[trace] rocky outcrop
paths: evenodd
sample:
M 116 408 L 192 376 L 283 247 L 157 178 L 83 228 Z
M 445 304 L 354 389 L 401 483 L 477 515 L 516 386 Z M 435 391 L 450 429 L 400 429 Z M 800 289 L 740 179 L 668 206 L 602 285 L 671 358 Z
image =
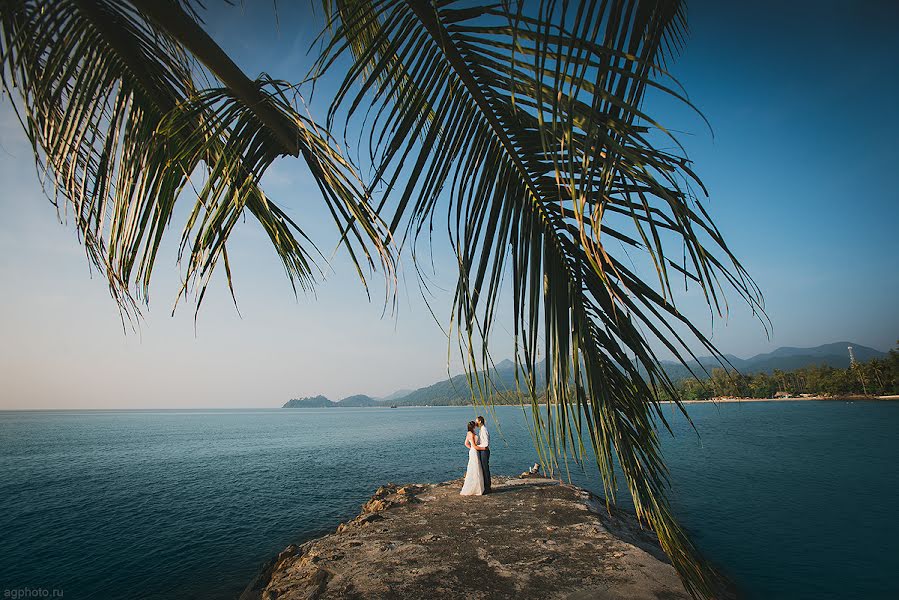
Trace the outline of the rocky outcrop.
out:
M 494 478 L 494 493 L 484 496 L 460 497 L 461 480 L 431 485 L 389 485 L 379 488 L 355 519 L 339 526 L 335 533 L 297 546 L 289 546 L 246 591 L 242 599 L 261 598 L 266 600 L 400 598 L 504 599 L 508 598 L 631 599 L 689 599 L 672 566 L 668 563 L 654 536 L 638 525 L 634 517 L 616 509 L 610 516 L 598 498 L 583 490 L 546 479 Z

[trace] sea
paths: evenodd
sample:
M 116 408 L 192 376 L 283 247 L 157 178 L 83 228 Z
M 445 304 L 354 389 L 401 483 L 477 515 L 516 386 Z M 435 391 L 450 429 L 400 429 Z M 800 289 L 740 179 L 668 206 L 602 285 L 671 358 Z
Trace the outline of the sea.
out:
M 466 463 L 465 424 L 476 415 L 472 407 L 425 407 L 415 408 L 81 411 L 0 411 L 0 593 L 3 598 L 24 598 L 26 589 L 46 597 L 114 599 L 236 598 L 269 559 L 288 545 L 323 535 L 354 516 L 375 489 L 386 482 L 439 482 L 462 476 Z M 744 597 L 754 599 L 899 598 L 899 401 L 803 401 L 687 405 L 692 424 L 671 406 L 665 408 L 673 433 L 661 433 L 663 450 L 670 469 L 672 507 L 706 557 L 733 580 Z M 493 474 L 518 474 L 537 460 L 527 425 L 530 409 L 507 406 L 490 415 Z M 574 482 L 600 492 L 594 465 L 570 471 Z

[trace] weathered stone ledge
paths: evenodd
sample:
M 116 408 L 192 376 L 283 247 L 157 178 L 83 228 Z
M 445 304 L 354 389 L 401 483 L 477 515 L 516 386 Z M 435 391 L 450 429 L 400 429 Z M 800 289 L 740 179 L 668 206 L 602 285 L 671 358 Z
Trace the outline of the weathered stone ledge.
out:
M 246 590 L 241 600 L 260 598 L 265 600 L 399 598 L 503 599 L 507 598 L 630 599 L 690 598 L 651 533 L 640 527 L 633 516 L 617 509 L 610 517 L 598 498 L 584 490 L 550 480 L 494 477 L 494 493 L 482 497 L 460 497 L 461 480 L 437 484 L 396 486 L 392 484 L 379 488 L 355 519 L 339 526 L 335 533 L 284 550 Z

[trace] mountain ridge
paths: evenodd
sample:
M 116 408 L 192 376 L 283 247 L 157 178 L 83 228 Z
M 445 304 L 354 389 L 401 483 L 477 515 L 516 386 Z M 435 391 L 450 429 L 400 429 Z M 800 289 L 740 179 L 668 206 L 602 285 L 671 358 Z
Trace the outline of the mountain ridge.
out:
M 883 358 L 887 353 L 863 345 L 850 342 L 834 342 L 813 347 L 780 347 L 770 352 L 757 354 L 745 359 L 729 354 L 724 355 L 733 367 L 744 374 L 764 372 L 770 374 L 775 370 L 788 371 L 815 365 L 846 369 L 850 363 L 848 347 L 852 346 L 857 360 L 862 363 L 875 358 Z M 701 377 L 713 368 L 723 367 L 716 357 L 706 356 L 688 362 L 686 367 L 675 361 L 661 361 L 664 369 L 674 381 L 692 376 L 687 367 L 692 369 L 695 375 Z
M 731 354 L 724 355 L 733 367 L 745 374 L 764 372 L 769 374 L 776 370 L 789 371 L 814 365 L 847 368 L 850 363 L 848 347 L 852 346 L 857 360 L 862 363 L 875 358 L 886 357 L 887 353 L 863 345 L 850 342 L 835 342 L 812 347 L 780 347 L 770 352 L 757 354 L 749 358 L 743 359 Z M 347 397 L 335 402 L 321 395 L 290 400 L 281 408 L 314 408 L 455 405 L 469 404 L 470 395 L 466 374 L 461 374 L 412 390 L 403 389 L 378 399 L 362 394 Z M 695 376 L 702 377 L 713 369 L 722 366 L 716 357 L 704 356 L 687 362 L 687 366 L 674 361 L 660 361 L 665 371 L 673 381 Z M 516 392 L 515 365 L 509 358 L 496 363 L 491 375 L 492 382 L 499 392 Z M 542 389 L 545 385 L 544 363 L 540 360 L 537 364 L 537 388 Z M 519 370 L 519 379 L 524 382 L 523 371 Z

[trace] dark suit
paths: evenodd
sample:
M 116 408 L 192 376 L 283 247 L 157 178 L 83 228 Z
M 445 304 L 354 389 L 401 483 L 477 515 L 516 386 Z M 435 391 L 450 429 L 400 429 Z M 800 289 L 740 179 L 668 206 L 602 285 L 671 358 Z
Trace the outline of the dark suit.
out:
M 490 454 L 489 443 L 489 433 L 487 434 L 488 446 L 485 450 L 478 450 L 477 452 L 480 466 L 484 482 L 485 493 L 489 493 L 491 490 L 491 477 L 489 465 Z

